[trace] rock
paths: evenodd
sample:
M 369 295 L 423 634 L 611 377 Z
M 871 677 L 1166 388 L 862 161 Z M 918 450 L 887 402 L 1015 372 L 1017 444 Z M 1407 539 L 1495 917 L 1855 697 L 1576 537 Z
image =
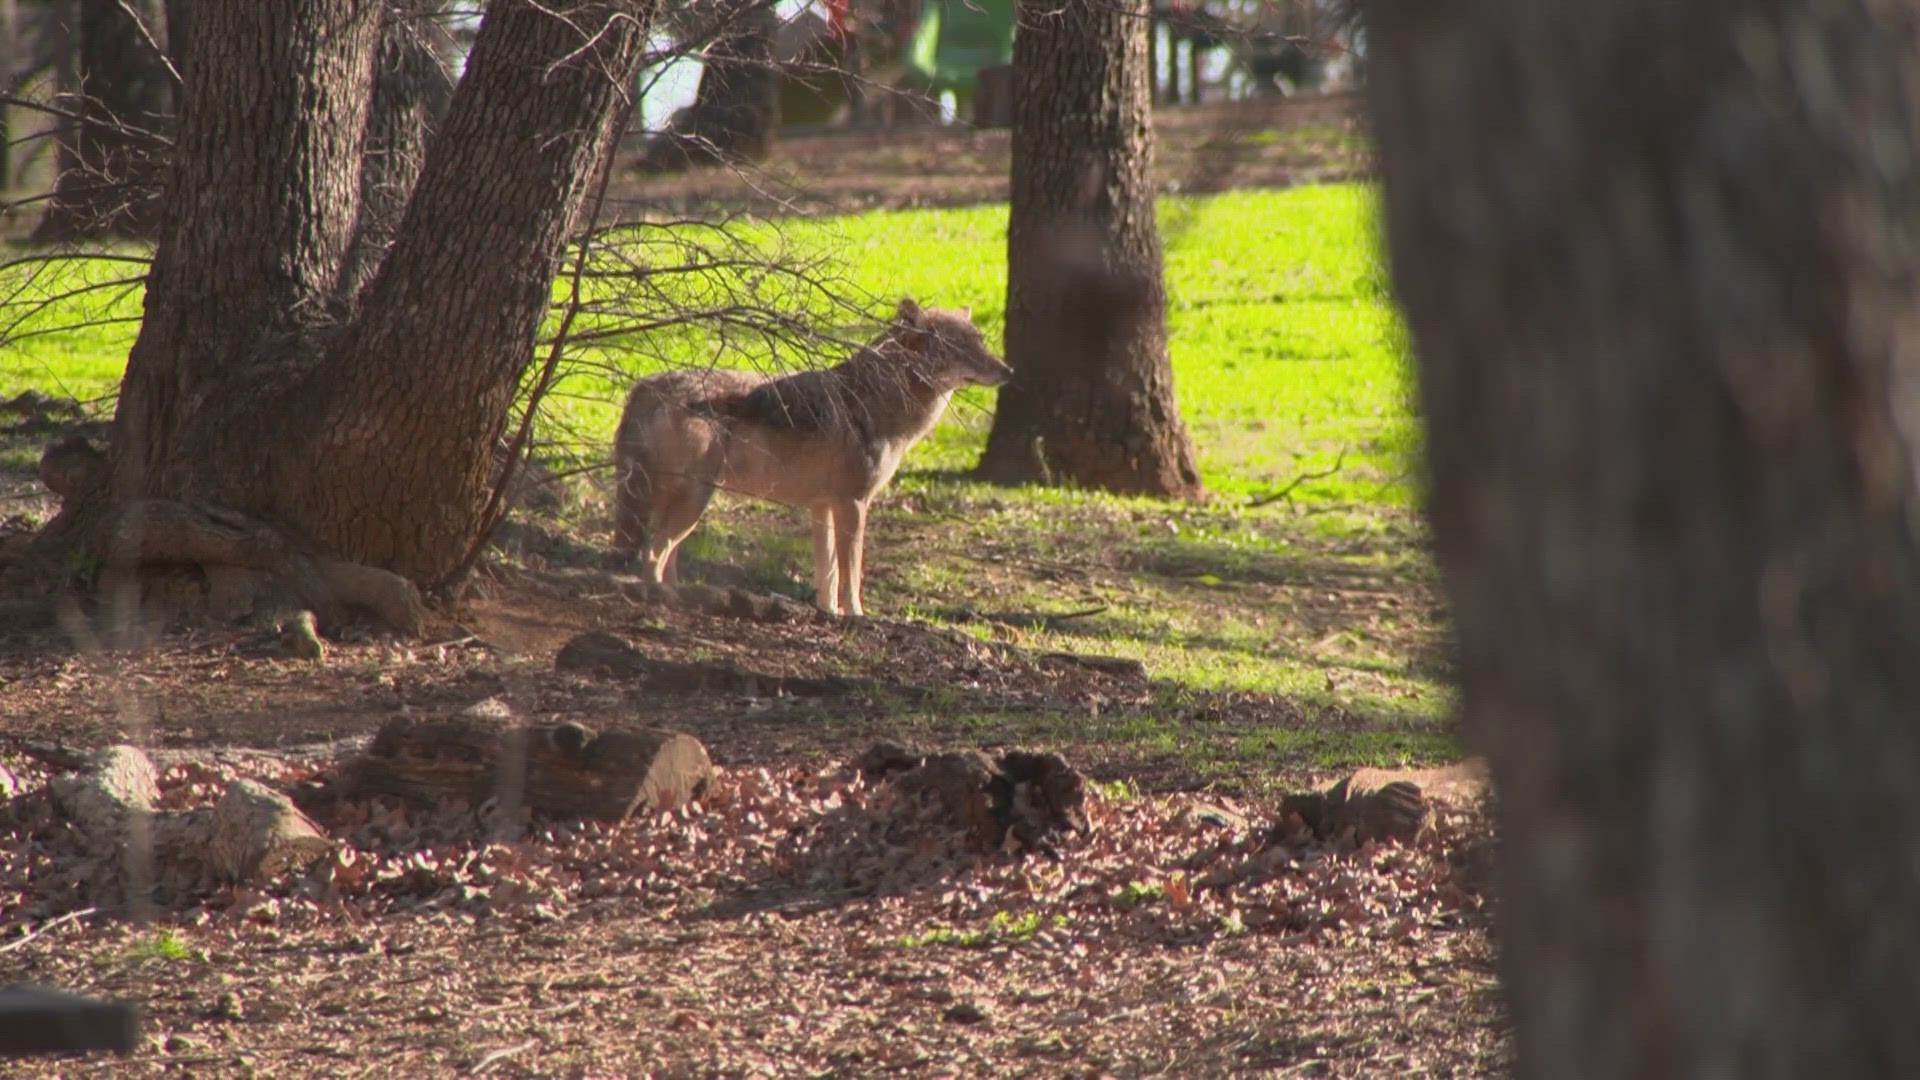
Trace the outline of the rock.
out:
M 975 1024 L 987 1021 L 991 1014 L 979 1003 L 969 1000 L 955 1002 L 943 1012 L 943 1019 L 949 1022 L 964 1024 Z
M 861 777 L 871 783 L 891 775 L 919 767 L 926 759 L 926 752 L 896 742 L 882 741 L 873 744 L 852 763 Z
M 462 710 L 460 716 L 478 720 L 507 721 L 513 720 L 515 714 L 507 703 L 496 697 L 489 697 L 476 702 Z
M 555 660 L 555 670 L 594 675 L 609 676 L 631 671 L 645 658 L 631 643 L 613 634 L 597 631 L 589 631 L 575 636 L 560 649 Z

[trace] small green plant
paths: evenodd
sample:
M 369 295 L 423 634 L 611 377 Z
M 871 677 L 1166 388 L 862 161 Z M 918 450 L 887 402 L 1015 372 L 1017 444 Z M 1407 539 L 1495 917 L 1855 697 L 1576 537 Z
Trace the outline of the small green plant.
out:
M 1042 928 L 1062 928 L 1068 924 L 1065 915 L 1055 914 L 1049 919 L 1036 910 L 1018 916 L 1002 911 L 995 913 L 985 928 L 976 930 L 960 930 L 952 927 L 934 926 L 921 933 L 905 935 L 901 940 L 902 947 L 917 948 L 933 945 L 945 945 L 963 948 L 983 948 L 998 944 L 1021 944 L 1031 941 Z
M 205 952 L 190 945 L 173 930 L 160 930 L 130 945 L 119 957 L 122 962 L 135 963 L 150 961 L 178 962 L 183 961 L 203 961 L 207 959 Z
M 1096 795 L 1109 802 L 1124 803 L 1136 801 L 1141 796 L 1138 788 L 1131 780 L 1122 779 L 1111 781 L 1090 780 L 1087 785 Z
M 89 591 L 96 583 L 101 566 L 101 561 L 97 554 L 85 546 L 77 545 L 67 550 L 62 567 L 62 575 L 68 586 Z
M 1151 901 L 1164 899 L 1166 891 L 1164 885 L 1158 883 L 1130 882 L 1113 894 L 1114 901 L 1118 906 L 1133 907 Z

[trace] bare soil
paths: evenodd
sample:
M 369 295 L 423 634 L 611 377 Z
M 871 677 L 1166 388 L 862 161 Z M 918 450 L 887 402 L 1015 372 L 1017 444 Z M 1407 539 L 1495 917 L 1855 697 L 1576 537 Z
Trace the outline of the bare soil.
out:
M 841 212 L 983 203 L 1007 199 L 1010 153 L 1009 132 L 952 125 L 870 130 L 833 130 L 781 138 L 766 161 L 739 168 L 709 166 L 678 173 L 646 175 L 624 168 L 610 194 L 611 207 L 683 213 L 722 204 L 766 213 Z M 1163 193 L 1198 194 L 1349 179 L 1372 175 L 1358 96 L 1336 94 L 1253 100 L 1202 106 L 1164 107 L 1155 111 L 1155 175 Z

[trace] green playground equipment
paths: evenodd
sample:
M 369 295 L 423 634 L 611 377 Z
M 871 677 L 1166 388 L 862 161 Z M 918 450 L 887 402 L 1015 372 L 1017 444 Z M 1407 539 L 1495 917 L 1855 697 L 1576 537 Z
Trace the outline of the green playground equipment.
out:
M 908 76 L 918 85 L 936 95 L 946 91 L 953 92 L 963 109 L 972 95 L 980 70 L 1012 63 L 1015 26 L 1015 0 L 924 0 L 920 20 L 906 49 Z

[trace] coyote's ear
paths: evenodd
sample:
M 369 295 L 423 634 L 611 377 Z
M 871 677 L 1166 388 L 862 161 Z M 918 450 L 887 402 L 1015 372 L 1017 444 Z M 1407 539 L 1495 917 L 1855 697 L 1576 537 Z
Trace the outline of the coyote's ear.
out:
M 903 297 L 896 308 L 896 318 L 902 325 L 917 327 L 923 322 L 923 311 L 919 304 L 910 297 Z
M 959 308 L 962 317 L 971 320 L 972 316 L 972 313 L 970 305 L 964 305 Z

